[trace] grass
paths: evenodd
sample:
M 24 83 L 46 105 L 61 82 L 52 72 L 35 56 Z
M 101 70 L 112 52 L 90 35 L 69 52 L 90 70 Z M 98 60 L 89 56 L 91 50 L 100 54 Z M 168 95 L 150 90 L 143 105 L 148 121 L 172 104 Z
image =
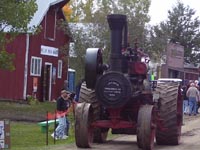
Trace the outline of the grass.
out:
M 40 128 L 41 127 L 37 125 L 37 123 L 18 122 L 11 122 L 11 149 L 14 150 L 28 150 L 26 149 L 32 150 L 30 149 L 37 150 L 44 150 L 54 145 L 54 141 L 52 137 L 50 136 L 54 129 L 54 126 L 50 126 L 49 128 L 48 137 L 48 147 L 46 144 L 46 133 L 42 133 Z M 70 135 L 68 139 L 64 140 L 56 140 L 56 145 L 69 144 L 74 142 L 74 132 L 72 126 L 70 129 Z
M 54 125 L 49 126 L 48 139 L 48 147 L 46 144 L 46 133 L 42 133 L 41 131 L 41 127 L 37 124 L 39 121 L 45 120 L 46 114 L 47 111 L 54 112 L 54 111 L 56 107 L 56 103 L 53 103 L 45 102 L 35 105 L 31 105 L 15 103 L 1 102 L 0 103 L 0 120 L 7 119 L 11 120 L 10 121 L 10 129 L 11 137 L 10 135 L 11 145 L 11 149 L 14 150 L 28 150 L 26 149 L 33 150 L 54 150 L 59 146 L 63 147 L 67 145 L 67 144 L 71 144 L 75 142 L 74 131 L 74 117 L 72 112 L 70 113 L 68 117 L 70 121 L 70 127 L 69 136 L 70 137 L 65 140 L 56 140 L 56 144 L 54 146 L 54 141 L 52 137 L 50 135 L 53 133 L 54 129 Z M 110 131 L 109 134 L 108 139 L 110 139 L 116 136 L 117 135 L 111 135 Z
M 27 121 L 38 121 L 45 120 L 46 114 L 47 111 L 54 112 L 55 108 L 56 110 L 56 105 L 55 103 L 47 102 L 40 103 L 36 105 L 31 105 L 19 103 L 18 103 L 0 102 L 0 115 L 1 113 L 0 119 L 8 119 L 12 120 Z
M 54 141 L 52 137 L 50 136 L 52 132 L 53 134 L 54 129 L 54 125 L 49 126 L 48 146 L 46 146 L 46 133 L 42 133 L 41 131 L 41 127 L 37 124 L 39 121 L 45 120 L 47 110 L 48 111 L 53 113 L 56 107 L 56 103 L 45 102 L 37 104 L 38 105 L 30 105 L 17 103 L 1 102 L 0 103 L 0 120 L 7 119 L 11 120 L 10 125 L 10 129 L 11 137 L 10 135 L 11 145 L 11 149 L 14 150 L 28 150 L 26 149 L 33 150 L 43 150 L 50 149 L 50 147 L 54 146 Z M 72 113 L 69 114 L 69 118 L 71 125 L 71 127 L 69 133 L 70 135 L 68 139 L 64 140 L 58 140 L 56 141 L 56 145 L 60 145 L 74 142 L 74 127 L 72 126 L 74 121 L 74 117 L 73 117 Z

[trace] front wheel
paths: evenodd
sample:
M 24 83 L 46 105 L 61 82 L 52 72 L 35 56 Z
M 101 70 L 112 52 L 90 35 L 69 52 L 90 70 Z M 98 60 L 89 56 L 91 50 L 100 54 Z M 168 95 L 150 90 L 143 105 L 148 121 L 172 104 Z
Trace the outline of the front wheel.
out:
M 143 149 L 144 150 L 153 150 L 154 146 L 154 142 L 156 126 L 155 121 L 155 111 L 152 109 L 155 108 L 151 105 L 142 105 L 139 110 L 138 117 L 137 126 L 138 124 L 137 133 L 137 141 L 138 147 Z
M 93 111 L 91 105 L 88 103 L 80 103 L 78 104 L 77 104 L 75 112 L 75 135 L 76 143 L 77 147 L 84 148 L 89 148 L 93 142 L 93 128 L 91 126 L 92 117 Z

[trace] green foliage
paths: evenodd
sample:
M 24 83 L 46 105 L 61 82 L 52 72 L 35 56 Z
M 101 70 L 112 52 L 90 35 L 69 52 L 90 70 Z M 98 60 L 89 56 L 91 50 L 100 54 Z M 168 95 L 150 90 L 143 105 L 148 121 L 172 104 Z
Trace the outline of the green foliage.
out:
M 28 95 L 27 97 L 27 101 L 29 105 L 33 105 L 41 103 L 39 101 L 39 100 L 31 95 Z
M 129 37 L 130 42 L 129 40 L 131 46 L 133 47 L 136 38 L 139 43 L 139 46 L 143 48 L 144 48 L 144 44 L 146 40 L 146 29 L 145 24 L 149 22 L 150 20 L 149 16 L 147 15 L 149 10 L 150 4 L 150 0 L 139 0 L 141 1 L 136 0 L 132 0 L 126 1 L 122 0 L 118 0 L 118 2 L 113 1 L 114 4 L 115 2 L 115 6 L 113 3 L 114 9 L 114 13 L 126 14 L 128 18 Z
M 69 45 L 70 41 L 74 40 L 71 38 L 73 38 L 72 35 L 71 30 L 69 26 L 68 22 L 64 21 L 66 20 L 60 19 L 62 20 L 59 20 L 57 24 L 57 28 L 58 30 L 62 30 L 66 36 L 68 36 L 70 38 L 68 42 L 63 46 L 59 48 L 59 53 L 61 54 L 63 62 L 63 68 L 68 68 L 69 66 Z
M 0 31 L 3 32 L 3 30 L 7 27 L 9 27 L 9 32 L 27 31 L 27 24 L 29 23 L 32 18 L 34 14 L 37 9 L 37 5 L 35 2 L 36 0 L 15 0 L 1 0 L 0 3 L 0 23 L 1 21 L 0 27 Z
M 17 103 L 10 103 L 2 102 L 2 100 L 0 100 L 0 119 L 20 120 L 34 121 L 38 121 L 45 120 L 46 114 L 47 111 L 54 112 L 56 108 L 56 103 L 44 102 L 40 103 L 40 105 L 31 105 L 20 103 L 22 101 L 20 101 Z
M 127 15 L 128 19 L 129 27 L 129 35 L 130 45 L 132 46 L 136 38 L 137 38 L 139 42 L 141 47 L 145 46 L 144 42 L 146 41 L 146 37 L 147 31 L 146 33 L 145 25 L 149 20 L 148 12 L 150 4 L 150 0 L 126 0 L 128 1 L 120 0 L 90 0 L 86 1 L 80 0 L 75 1 L 71 1 L 70 4 L 73 11 L 71 18 L 72 23 L 70 27 L 75 45 L 74 50 L 75 50 L 76 58 L 70 58 L 70 67 L 76 70 L 76 72 L 78 75 L 77 82 L 84 76 L 84 59 L 85 53 L 87 48 L 92 47 L 97 47 L 103 49 L 104 62 L 107 63 L 108 61 L 110 49 L 110 34 L 108 24 L 106 18 L 108 14 L 117 13 L 123 14 Z
M 10 54 L 6 51 L 5 50 L 1 50 L 0 53 L 0 69 L 7 70 L 11 70 L 12 72 L 15 68 L 13 65 L 12 61 L 15 57 L 15 55 L 14 54 Z
M 70 38 L 72 38 L 72 34 L 70 30 L 70 28 L 68 22 L 64 21 L 66 20 L 61 19 L 59 20 L 58 20 L 57 24 L 57 28 L 58 30 L 62 30 L 64 33 L 66 35 Z
M 5 52 L 6 50 L 5 51 L 6 44 L 7 44 L 13 40 L 17 35 L 17 34 L 21 32 L 25 32 L 32 29 L 33 30 L 36 28 L 34 27 L 28 27 L 28 24 L 32 18 L 37 8 L 36 0 L 0 0 L 0 51 L 1 55 L 0 60 L 1 64 L 0 65 L 0 69 L 3 69 L 14 70 L 14 66 L 12 66 L 12 62 L 13 58 L 14 58 L 12 54 L 11 55 Z
M 185 54 L 185 61 L 187 62 L 191 62 L 195 63 L 200 62 L 200 54 L 199 50 L 200 46 L 200 31 L 199 29 L 200 25 L 200 21 L 197 16 L 196 18 L 195 15 L 195 11 L 188 6 L 184 6 L 184 4 L 180 2 L 177 2 L 177 5 L 170 10 L 168 12 L 168 18 L 167 20 L 162 22 L 157 26 L 152 27 L 151 32 L 151 37 L 150 44 L 151 49 L 153 52 L 154 57 L 160 58 L 161 55 L 163 55 L 166 45 L 169 40 L 172 40 L 179 43 L 184 46 Z

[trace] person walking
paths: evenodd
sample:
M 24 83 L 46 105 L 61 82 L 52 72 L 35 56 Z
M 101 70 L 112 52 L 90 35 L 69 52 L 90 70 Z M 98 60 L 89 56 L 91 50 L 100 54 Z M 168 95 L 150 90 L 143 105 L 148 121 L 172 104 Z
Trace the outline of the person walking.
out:
M 80 80 L 76 86 L 75 100 L 77 103 L 79 100 L 79 98 L 81 86 L 82 84 L 85 80 L 84 78 Z
M 200 103 L 200 95 L 199 98 L 197 97 L 196 99 L 197 99 L 196 101 L 197 101 L 197 108 L 196 108 L 196 111 L 198 115 L 199 112 L 198 112 L 198 109 L 199 109 L 199 103 Z M 200 86 L 199 86 L 199 81 L 198 80 L 195 80 L 195 85 L 198 90 L 200 92 Z M 199 93 L 200 94 L 200 93 Z
M 183 103 L 183 112 L 184 114 L 188 114 L 189 103 L 188 98 L 186 95 L 187 90 L 187 86 L 183 86 L 182 89 Z
M 199 99 L 199 92 L 197 88 L 196 88 L 194 83 L 191 83 L 189 88 L 188 89 L 186 94 L 189 100 L 189 115 L 193 115 L 192 114 L 196 115 L 197 113 L 196 114 L 197 106 L 197 99 Z
M 65 134 L 67 134 L 68 134 L 69 126 L 69 122 L 67 118 L 66 117 L 67 112 L 68 114 L 68 109 L 70 106 L 70 102 L 69 100 L 70 94 L 71 93 L 65 90 L 63 90 L 61 91 L 61 95 L 62 96 L 58 97 L 57 102 L 57 114 L 56 114 L 59 118 L 59 123 L 57 127 L 54 132 L 50 135 L 57 140 L 58 139 L 65 139 L 69 136 Z M 67 133 L 66 133 L 66 129 L 67 129 Z

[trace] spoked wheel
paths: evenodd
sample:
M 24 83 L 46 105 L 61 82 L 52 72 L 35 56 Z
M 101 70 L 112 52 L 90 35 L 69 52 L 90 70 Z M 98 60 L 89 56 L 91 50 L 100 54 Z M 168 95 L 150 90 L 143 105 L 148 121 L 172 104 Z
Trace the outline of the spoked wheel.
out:
M 92 104 L 86 103 L 81 103 L 77 104 L 75 112 L 75 135 L 76 143 L 77 147 L 83 148 L 87 148 L 91 147 L 91 143 L 93 142 L 93 130 L 91 126 L 91 122 L 93 117 L 92 118 L 93 111 L 91 105 Z
M 163 130 L 159 128 L 157 128 L 156 135 L 156 141 L 158 145 L 178 145 L 180 141 L 181 132 L 182 120 L 182 106 L 181 93 L 179 85 L 176 83 L 165 83 L 161 84 L 161 83 L 157 85 L 156 91 L 159 92 L 160 110 L 160 117 L 163 121 L 163 127 L 167 129 L 165 130 Z
M 154 146 L 155 130 L 156 130 L 155 119 L 155 113 L 152 105 L 144 105 L 140 107 L 138 115 L 138 120 L 137 137 L 137 141 L 138 147 L 143 149 L 144 150 L 152 150 Z

